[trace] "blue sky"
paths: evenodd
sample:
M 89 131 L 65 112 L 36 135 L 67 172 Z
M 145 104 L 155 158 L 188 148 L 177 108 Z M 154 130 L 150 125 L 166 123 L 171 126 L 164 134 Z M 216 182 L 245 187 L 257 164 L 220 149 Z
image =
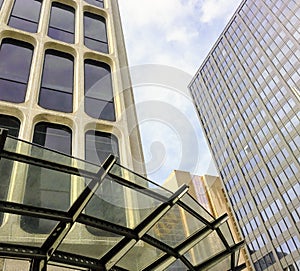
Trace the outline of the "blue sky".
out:
M 235 0 L 119 0 L 120 10 L 128 57 L 135 97 L 147 170 L 149 178 L 157 182 L 163 182 L 173 169 L 178 169 L 188 171 L 198 175 L 209 174 L 218 174 L 215 169 L 205 140 L 202 134 L 201 128 L 187 89 L 188 84 L 237 8 L 241 1 Z

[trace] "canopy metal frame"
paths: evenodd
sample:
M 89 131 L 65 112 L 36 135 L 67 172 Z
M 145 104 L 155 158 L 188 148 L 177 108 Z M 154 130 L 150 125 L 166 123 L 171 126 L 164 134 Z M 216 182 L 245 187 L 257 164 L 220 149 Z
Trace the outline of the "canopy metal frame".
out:
M 140 240 L 165 253 L 140 271 L 161 270 L 167 265 L 179 259 L 186 266 L 186 270 L 196 271 L 205 270 L 227 257 L 231 257 L 231 271 L 241 270 L 244 266 L 237 266 L 236 252 L 244 245 L 243 241 L 230 246 L 220 227 L 228 218 L 227 214 L 209 221 L 181 199 L 188 191 L 188 186 L 184 185 L 168 197 L 150 188 L 145 187 L 116 175 L 111 170 L 114 165 L 118 165 L 113 155 L 108 156 L 105 162 L 100 166 L 97 173 L 58 163 L 41 158 L 6 150 L 4 146 L 7 138 L 7 130 L 0 128 L 0 159 L 3 158 L 62 172 L 92 179 L 66 212 L 52 209 L 5 201 L 0 201 L 0 212 L 59 221 L 40 247 L 4 242 L 0 243 L 0 257 L 31 260 L 30 271 L 46 271 L 49 263 L 92 271 L 106 271 L 111 270 L 127 271 L 118 265 L 119 260 L 126 255 Z M 162 202 L 144 219 L 133 229 L 85 214 L 84 209 L 106 176 L 110 176 L 112 180 L 123 186 L 137 191 Z M 59 250 L 59 246 L 70 231 L 75 223 L 79 223 L 116 234 L 123 237 L 119 242 L 100 258 L 87 257 Z M 205 225 L 174 248 L 162 241 L 149 235 L 148 231 L 176 204 Z M 185 255 L 194 245 L 199 243 L 202 239 L 214 230 L 226 249 L 197 265 L 193 265 Z M 150 183 L 151 181 L 127 169 L 130 172 Z M 25 142 L 18 139 L 13 139 L 17 142 Z M 26 144 L 35 145 L 26 141 Z

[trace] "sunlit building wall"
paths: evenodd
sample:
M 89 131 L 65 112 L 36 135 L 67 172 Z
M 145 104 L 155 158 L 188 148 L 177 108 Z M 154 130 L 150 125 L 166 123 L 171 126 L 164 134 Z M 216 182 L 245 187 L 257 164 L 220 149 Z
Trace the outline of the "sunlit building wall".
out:
M 110 153 L 115 154 L 123 165 L 143 175 L 145 174 L 142 150 L 134 105 L 130 79 L 127 67 L 127 60 L 117 1 L 99 0 L 59 0 L 55 1 L 29 0 L 0 0 L 0 126 L 9 129 L 9 134 L 51 149 L 98 164 L 102 163 Z M 75 186 L 67 177 L 62 179 L 59 189 L 51 186 L 51 179 L 59 178 L 55 174 L 47 175 L 47 171 L 29 167 L 27 175 L 22 185 L 15 183 L 14 179 L 19 173 L 13 171 L 18 167 L 9 161 L 0 161 L 1 178 L 0 187 L 0 199 L 62 210 L 66 210 L 84 188 L 84 181 L 80 180 Z M 54 226 L 48 221 L 38 220 L 27 217 L 18 217 L 0 214 L 0 227 L 8 227 L 12 224 L 20 226 L 15 232 L 23 231 L 33 235 L 37 241 Z M 133 223 L 134 215 L 120 211 L 123 203 L 131 205 L 122 191 L 110 191 L 114 188 L 106 187 L 106 193 L 113 193 L 111 202 L 118 203 L 117 207 L 101 199 L 93 205 L 101 204 L 106 213 L 98 214 L 96 208 L 86 209 L 91 214 L 103 216 L 109 219 L 127 220 L 128 224 Z
M 189 194 L 198 202 L 213 216 L 217 218 L 224 214 L 229 214 L 228 222 L 231 233 L 235 241 L 241 241 L 241 236 L 228 199 L 225 192 L 220 178 L 216 176 L 206 175 L 200 176 L 191 174 L 188 172 L 178 170 L 174 170 L 169 176 L 163 186 L 171 190 L 175 190 L 183 184 L 187 184 L 189 187 Z M 192 222 L 187 218 L 180 216 L 180 212 L 178 212 L 178 216 L 177 229 L 183 229 L 187 232 L 189 231 L 189 227 L 193 227 Z M 243 270 L 251 271 L 252 269 L 246 253 L 244 249 L 242 249 L 239 264 L 246 263 L 246 266 Z M 213 235 L 206 239 L 206 248 L 217 246 L 216 239 Z M 195 258 L 198 254 L 203 255 L 204 251 L 195 251 Z M 165 223 L 165 228 L 161 229 L 162 233 L 164 229 L 168 230 L 168 225 L 173 223 Z M 175 234 L 173 240 L 175 240 L 179 233 Z M 170 238 L 169 234 L 168 238 Z
M 199 115 L 203 130 L 226 190 L 242 233 L 245 238 L 249 254 L 256 270 L 300 270 L 300 222 L 300 183 L 299 149 L 300 141 L 299 107 L 300 49 L 299 43 L 300 33 L 300 2 L 292 0 L 287 1 L 279 0 L 273 1 L 245 0 L 239 7 L 196 74 L 189 86 Z

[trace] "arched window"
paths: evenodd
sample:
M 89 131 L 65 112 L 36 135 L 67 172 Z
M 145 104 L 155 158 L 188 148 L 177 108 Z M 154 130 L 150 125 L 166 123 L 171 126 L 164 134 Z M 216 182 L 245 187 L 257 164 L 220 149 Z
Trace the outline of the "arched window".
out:
M 92 60 L 86 60 L 84 68 L 85 72 L 85 112 L 90 116 L 94 118 L 107 120 L 114 121 L 115 119 L 114 101 L 113 94 L 111 78 L 111 73 L 109 65 L 99 62 Z
M 84 15 L 84 42 L 87 47 L 93 50 L 105 53 L 108 53 L 108 45 L 106 29 L 106 23 L 104 18 L 98 15 L 87 12 L 85 12 Z
M 35 32 L 37 31 L 40 14 L 41 4 L 42 0 L 15 0 L 15 1 L 9 20 L 9 26 L 22 30 L 30 32 Z
M 70 207 L 70 183 L 71 179 L 69 174 L 43 168 L 36 166 L 30 165 L 28 171 L 24 199 L 24 204 L 65 211 Z M 44 147 L 58 151 L 71 156 L 72 131 L 68 127 L 51 123 L 41 122 L 36 125 L 34 130 L 33 143 L 40 145 Z M 49 233 L 54 226 L 56 222 L 24 216 L 21 219 L 21 226 L 25 231 L 33 233 Z
M 13 166 L 13 162 L 14 161 L 2 158 L 0 160 L 0 173 L 1 171 L 0 178 L 0 200 L 4 200 L 3 201 L 7 200 L 7 195 L 9 187 L 10 181 Z M 0 128 L 8 129 L 8 135 L 15 136 L 13 137 L 18 137 L 20 126 L 20 122 L 17 118 L 10 116 L 4 115 L 0 115 Z M 2 224 L 3 220 L 3 213 L 0 213 L 0 225 Z
M 104 8 L 104 5 L 103 0 L 85 0 L 86 2 L 92 5 L 102 8 Z
M 27 86 L 31 64 L 33 51 L 33 46 L 27 43 L 11 39 L 4 39 L 1 45 L 0 54 L 0 100 L 18 103 L 24 102 L 26 93 Z
M 122 186 L 114 182 L 107 176 L 101 185 L 87 205 L 85 210 L 86 214 L 98 218 L 117 224 L 126 226 L 126 216 L 124 206 L 124 192 Z M 91 130 L 86 132 L 85 141 L 85 156 L 86 160 L 100 165 L 107 158 L 109 154 L 113 154 L 119 157 L 118 144 L 117 138 L 112 134 Z M 88 227 L 87 229 L 93 234 L 98 235 L 111 235 L 103 231 Z
M 45 54 L 43 72 L 39 100 L 39 105 L 44 108 L 64 112 L 73 112 L 73 64 L 74 61 L 72 56 L 58 51 L 52 50 L 47 50 Z
M 69 43 L 74 43 L 74 39 L 75 19 L 75 12 L 74 8 L 71 7 L 60 3 L 54 2 L 53 3 L 51 9 L 50 24 L 49 22 L 48 36 L 53 38 L 59 40 Z

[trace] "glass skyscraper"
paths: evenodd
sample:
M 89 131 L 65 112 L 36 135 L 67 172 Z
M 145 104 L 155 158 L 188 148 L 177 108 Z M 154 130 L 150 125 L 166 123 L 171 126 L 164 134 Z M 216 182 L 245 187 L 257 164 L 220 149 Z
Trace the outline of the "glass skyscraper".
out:
M 300 70 L 300 2 L 295 0 L 244 0 L 241 4 L 192 80 L 189 87 L 197 109 L 205 136 L 231 202 L 235 214 L 246 242 L 249 255 L 256 270 L 300 270 L 300 165 L 300 126 L 299 122 L 300 116 Z

